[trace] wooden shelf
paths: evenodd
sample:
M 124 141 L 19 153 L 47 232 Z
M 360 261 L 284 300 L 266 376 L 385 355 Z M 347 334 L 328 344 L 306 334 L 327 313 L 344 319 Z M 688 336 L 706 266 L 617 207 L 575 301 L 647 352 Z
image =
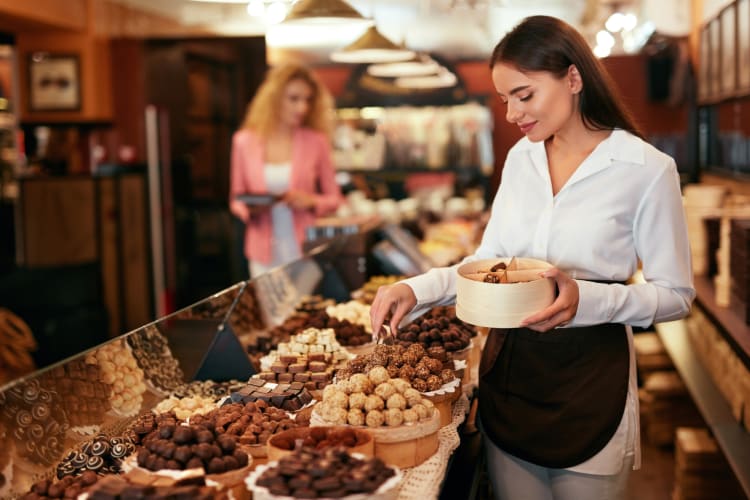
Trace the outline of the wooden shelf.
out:
M 733 417 L 730 406 L 723 397 L 696 355 L 689 340 L 687 328 L 684 320 L 657 324 L 656 330 L 688 390 L 726 458 L 745 494 L 750 498 L 750 435 Z
M 704 276 L 694 276 L 694 283 L 696 294 L 696 299 L 706 312 L 717 325 L 724 336 L 746 366 L 750 367 L 750 328 L 745 322 L 742 312 L 735 307 L 722 307 L 716 304 L 714 286 L 710 279 Z

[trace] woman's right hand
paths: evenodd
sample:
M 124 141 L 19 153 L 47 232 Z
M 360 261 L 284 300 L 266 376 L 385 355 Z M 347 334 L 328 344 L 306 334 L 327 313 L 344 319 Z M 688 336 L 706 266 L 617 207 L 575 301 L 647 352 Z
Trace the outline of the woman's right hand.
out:
M 411 287 L 402 283 L 397 283 L 392 285 L 381 286 L 378 290 L 371 306 L 370 315 L 372 327 L 373 335 L 377 337 L 380 333 L 381 329 L 387 318 L 389 318 L 390 331 L 395 336 L 399 324 L 405 315 L 412 310 L 417 303 L 417 299 Z

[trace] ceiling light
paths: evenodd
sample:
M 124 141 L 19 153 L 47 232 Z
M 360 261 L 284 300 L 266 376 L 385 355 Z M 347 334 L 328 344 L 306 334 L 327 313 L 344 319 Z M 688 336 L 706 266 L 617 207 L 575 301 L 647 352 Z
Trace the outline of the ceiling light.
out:
M 610 49 L 615 46 L 615 40 L 611 33 L 604 30 L 600 30 L 596 35 L 597 45 L 605 48 Z
M 262 17 L 265 12 L 264 0 L 250 0 L 247 5 L 247 12 L 249 16 L 254 17 Z
M 273 24 L 277 24 L 283 21 L 287 13 L 287 7 L 283 2 L 279 1 L 275 1 L 269 5 L 266 12 L 266 19 L 268 23 Z
M 283 22 L 286 24 L 296 23 L 305 24 L 315 23 L 320 24 L 333 24 L 359 22 L 370 24 L 373 23 L 366 19 L 355 9 L 343 0 L 299 0 L 293 6 Z
M 262 17 L 266 12 L 266 7 L 263 0 L 250 0 L 247 4 L 247 15 L 253 17 Z
M 437 74 L 441 67 L 437 62 L 429 58 L 412 61 L 381 64 L 373 64 L 367 67 L 368 74 L 378 77 L 389 78 L 412 76 L 425 76 Z
M 595 56 L 599 58 L 604 58 L 610 55 L 611 49 L 600 45 L 597 45 L 593 50 Z
M 634 29 L 638 24 L 638 20 L 636 15 L 632 13 L 629 13 L 623 16 L 622 25 L 624 31 L 630 31 Z
M 395 80 L 395 85 L 399 87 L 408 88 L 443 88 L 455 86 L 458 81 L 456 75 L 450 71 L 444 68 L 438 75 L 414 77 L 400 77 Z
M 609 16 L 605 24 L 606 29 L 614 33 L 618 32 L 623 29 L 624 16 L 621 12 L 616 12 Z
M 336 62 L 349 63 L 380 63 L 406 61 L 415 57 L 415 53 L 413 51 L 406 49 L 395 44 L 381 34 L 375 26 L 370 26 L 362 36 L 349 45 L 331 54 L 331 59 Z

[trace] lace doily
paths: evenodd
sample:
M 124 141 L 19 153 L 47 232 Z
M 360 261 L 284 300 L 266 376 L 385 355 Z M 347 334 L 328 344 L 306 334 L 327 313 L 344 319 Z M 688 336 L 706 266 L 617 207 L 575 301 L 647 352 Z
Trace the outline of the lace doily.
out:
M 442 427 L 439 431 L 439 442 L 438 451 L 424 462 L 418 466 L 402 470 L 403 478 L 399 486 L 398 500 L 408 500 L 416 498 L 425 499 L 438 497 L 450 457 L 459 444 L 460 440 L 457 429 L 464 420 L 470 405 L 467 397 L 463 395 L 454 403 L 451 423 Z

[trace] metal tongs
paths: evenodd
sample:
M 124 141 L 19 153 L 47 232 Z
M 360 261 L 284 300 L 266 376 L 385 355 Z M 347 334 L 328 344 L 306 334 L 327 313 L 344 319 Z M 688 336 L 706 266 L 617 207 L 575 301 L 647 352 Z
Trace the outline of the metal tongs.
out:
M 379 332 L 377 332 L 376 337 L 376 344 L 393 345 L 395 336 L 391 332 L 389 325 L 382 325 Z

